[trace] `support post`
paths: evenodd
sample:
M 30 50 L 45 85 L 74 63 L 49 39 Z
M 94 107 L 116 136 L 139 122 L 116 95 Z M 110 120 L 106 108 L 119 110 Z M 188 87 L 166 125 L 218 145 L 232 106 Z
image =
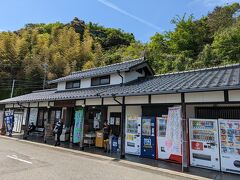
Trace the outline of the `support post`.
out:
M 125 130 L 126 114 L 126 108 L 125 101 L 125 97 L 123 97 L 122 106 L 121 121 L 121 147 L 120 158 L 123 159 L 125 158 Z
M 182 109 L 181 107 L 182 111 L 182 172 L 188 172 L 189 170 L 189 154 L 188 150 L 189 152 L 188 143 L 188 124 L 186 116 L 186 109 L 185 98 L 185 94 L 183 93 L 181 93 L 181 103 Z
M 30 112 L 30 106 L 29 108 L 30 104 L 28 104 L 27 111 L 26 120 L 25 125 L 23 129 L 24 129 L 23 139 L 27 139 L 28 134 L 27 136 L 27 134 L 29 122 Z
M 1 131 L 1 135 L 5 135 L 6 133 L 5 119 L 5 112 L 6 108 L 4 106 L 3 111 L 3 116 L 2 123 L 2 127 L 0 127 Z
M 11 96 L 12 99 L 14 91 L 15 85 L 15 79 L 13 79 L 12 83 Z

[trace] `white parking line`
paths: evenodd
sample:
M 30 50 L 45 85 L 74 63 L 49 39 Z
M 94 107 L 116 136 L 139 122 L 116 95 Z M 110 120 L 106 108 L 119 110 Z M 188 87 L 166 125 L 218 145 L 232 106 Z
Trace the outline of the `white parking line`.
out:
M 12 159 L 20 161 L 25 163 L 32 164 L 32 162 L 18 158 L 16 155 L 9 156 L 11 155 L 7 155 L 7 157 Z

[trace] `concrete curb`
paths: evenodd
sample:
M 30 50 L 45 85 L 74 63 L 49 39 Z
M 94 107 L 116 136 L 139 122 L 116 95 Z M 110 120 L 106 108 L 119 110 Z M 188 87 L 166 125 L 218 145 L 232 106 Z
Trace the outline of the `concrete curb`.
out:
M 158 167 L 153 167 L 149 165 L 146 165 L 138 163 L 132 162 L 125 160 L 121 160 L 121 159 L 117 161 L 116 160 L 115 158 L 105 156 L 86 152 L 69 149 L 62 147 L 56 147 L 51 145 L 34 142 L 20 139 L 12 137 L 9 137 L 0 135 L 0 138 L 12 140 L 28 144 L 31 144 L 36 146 L 43 147 L 62 152 L 67 152 L 71 153 L 75 155 L 81 155 L 102 160 L 110 161 L 134 168 L 135 167 L 143 169 L 152 171 L 163 174 L 170 177 L 177 177 L 183 179 L 202 180 L 209 180 L 211 179 L 199 176 L 189 174 L 175 171 L 162 168 Z

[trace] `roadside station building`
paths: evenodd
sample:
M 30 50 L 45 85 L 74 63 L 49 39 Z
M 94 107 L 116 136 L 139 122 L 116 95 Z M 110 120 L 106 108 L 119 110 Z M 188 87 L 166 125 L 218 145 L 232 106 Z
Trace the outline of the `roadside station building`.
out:
M 111 143 L 112 151 L 120 152 L 122 158 L 126 153 L 149 158 L 170 161 L 178 163 L 183 163 L 184 167 L 193 166 L 236 173 L 240 173 L 240 64 L 157 75 L 144 59 L 138 59 L 130 61 L 73 73 L 65 77 L 50 81 L 49 84 L 57 84 L 57 88 L 37 91 L 24 95 L 0 101 L 4 106 L 5 113 L 10 111 L 14 113 L 15 121 L 14 131 L 18 132 L 22 131 L 22 125 L 27 125 L 32 122 L 37 126 L 37 131 L 47 130 L 48 138 L 52 138 L 51 133 L 55 122 L 62 118 L 64 122 L 64 129 L 60 140 L 78 143 L 82 147 L 103 147 L 102 132 L 103 124 L 106 120 L 111 128 Z

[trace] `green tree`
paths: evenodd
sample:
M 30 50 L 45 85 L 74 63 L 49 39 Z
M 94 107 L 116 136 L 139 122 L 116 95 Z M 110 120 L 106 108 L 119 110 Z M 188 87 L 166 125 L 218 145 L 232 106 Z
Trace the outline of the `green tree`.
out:
M 195 68 L 199 68 L 210 67 L 216 65 L 217 65 L 216 58 L 214 56 L 213 51 L 211 45 L 207 44 L 204 47 L 203 51 L 199 53 L 198 58 L 194 65 Z
M 240 10 L 240 4 L 238 3 L 234 3 L 231 5 L 221 7 L 217 6 L 214 10 L 214 11 L 209 13 L 207 17 L 207 24 L 210 29 L 210 30 L 212 37 L 215 33 L 216 32 L 220 31 L 228 27 L 232 26 L 232 25 L 236 20 L 238 16 L 236 17 L 233 15 Z
M 215 36 L 214 41 L 212 45 L 213 51 L 215 55 L 221 64 L 238 63 L 240 62 L 240 21 L 233 26 L 226 29 L 219 33 Z

